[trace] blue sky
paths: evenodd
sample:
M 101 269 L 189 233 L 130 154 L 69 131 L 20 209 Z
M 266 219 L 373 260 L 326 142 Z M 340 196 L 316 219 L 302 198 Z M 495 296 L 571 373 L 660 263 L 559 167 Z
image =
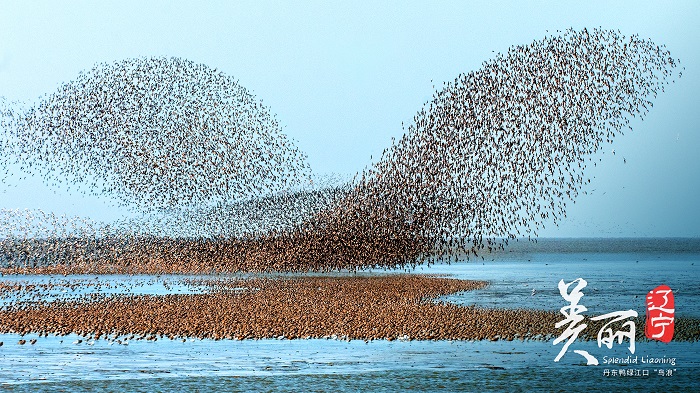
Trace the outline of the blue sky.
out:
M 480 67 L 482 62 L 513 45 L 525 44 L 561 29 L 599 27 L 616 29 L 664 44 L 686 69 L 682 78 L 660 95 L 645 122 L 633 122 L 634 130 L 605 148 L 602 165 L 591 169 L 592 184 L 586 188 L 592 194 L 580 196 L 559 228 L 549 225 L 541 236 L 700 236 L 700 181 L 698 92 L 700 88 L 700 2 L 579 2 L 380 2 L 259 2 L 207 2 L 203 4 L 168 2 L 23 2 L 0 2 L 0 97 L 33 102 L 96 63 L 134 57 L 160 55 L 182 57 L 217 68 L 235 77 L 274 111 L 286 131 L 308 155 L 314 172 L 356 173 L 402 133 L 401 122 L 409 122 L 441 82 Z M 0 208 L 37 208 L 107 220 L 123 214 L 103 200 L 50 189 L 34 179 L 20 180 L 18 175 L 8 187 L 0 189 Z

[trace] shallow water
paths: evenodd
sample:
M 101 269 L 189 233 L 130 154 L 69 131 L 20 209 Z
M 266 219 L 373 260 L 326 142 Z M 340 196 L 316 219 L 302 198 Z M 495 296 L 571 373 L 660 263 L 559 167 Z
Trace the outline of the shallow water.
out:
M 483 290 L 467 292 L 443 297 L 448 301 L 466 305 L 474 304 L 486 307 L 511 308 L 526 308 L 556 310 L 567 304 L 559 293 L 558 284 L 561 279 L 567 283 L 579 278 L 586 280 L 588 285 L 582 290 L 584 295 L 580 302 L 588 308 L 587 314 L 592 316 L 614 311 L 634 309 L 641 315 L 645 314 L 647 293 L 662 284 L 668 285 L 674 292 L 676 316 L 700 317 L 700 253 L 679 253 L 663 255 L 636 253 L 596 253 L 538 253 L 526 255 L 521 259 L 455 263 L 448 265 L 436 265 L 422 271 L 451 275 L 457 278 L 487 280 L 491 284 Z
M 98 390 L 102 388 L 130 390 L 149 387 L 158 390 L 177 390 L 178 386 L 221 388 L 230 385 L 241 391 L 306 389 L 327 391 L 334 385 L 352 391 L 380 388 L 418 391 L 431 390 L 471 390 L 483 384 L 495 388 L 510 386 L 524 389 L 539 386 L 554 390 L 557 381 L 570 383 L 575 391 L 584 388 L 588 382 L 613 386 L 698 387 L 697 374 L 700 370 L 699 343 L 673 343 L 667 345 L 654 342 L 637 343 L 635 355 L 630 354 L 626 346 L 599 349 L 595 342 L 575 343 L 569 349 L 586 349 L 601 362 L 601 366 L 584 366 L 583 358 L 569 351 L 558 363 L 553 361 L 561 347 L 548 342 L 478 342 L 414 341 L 410 342 L 314 340 L 262 340 L 228 341 L 194 340 L 186 342 L 163 340 L 155 342 L 137 341 L 126 346 L 99 340 L 90 346 L 85 342 L 74 344 L 77 336 L 39 338 L 35 345 L 17 345 L 18 335 L 7 334 L 2 336 L 6 343 L 0 350 L 0 384 L 16 389 L 93 388 Z M 637 365 L 602 364 L 605 358 L 629 356 L 637 357 Z M 640 376 L 611 377 L 603 374 L 607 370 L 639 370 Z M 675 364 L 645 364 L 642 359 L 668 359 L 675 358 Z M 672 376 L 659 376 L 659 370 L 666 372 L 673 369 Z
M 433 341 L 411 342 L 315 340 L 178 341 L 133 342 L 126 346 L 100 340 L 91 345 L 85 343 L 73 344 L 77 336 L 39 338 L 35 345 L 16 345 L 19 335 L 2 335 L 7 344 L 0 348 L 0 385 L 11 390 L 52 390 L 59 387 L 70 389 L 161 390 L 177 391 L 179 386 L 195 389 L 231 387 L 240 391 L 275 390 L 301 390 L 330 391 L 335 385 L 345 391 L 370 390 L 448 391 L 472 390 L 483 385 L 497 390 L 506 386 L 528 390 L 540 386 L 550 390 L 565 382 L 576 391 L 591 383 L 629 388 L 634 387 L 697 387 L 697 373 L 700 368 L 699 343 L 673 343 L 667 345 L 654 342 L 637 343 L 635 356 L 624 346 L 598 348 L 596 342 L 574 343 L 570 349 L 586 349 L 600 360 L 601 366 L 584 366 L 583 358 L 569 351 L 558 363 L 553 361 L 561 347 L 548 342 L 459 342 Z M 637 357 L 638 364 L 602 364 L 605 358 L 629 356 Z M 612 377 L 604 374 L 606 369 L 639 372 L 639 376 Z M 676 364 L 642 364 L 642 359 L 672 359 Z M 673 376 L 660 376 L 658 370 L 670 370 Z
M 585 391 L 608 390 L 661 391 L 700 390 L 700 342 L 637 342 L 635 353 L 631 354 L 626 341 L 609 348 L 590 342 L 574 342 L 559 363 L 553 361 L 563 346 L 549 341 L 478 342 L 414 341 L 409 342 L 316 340 L 174 341 L 134 341 L 125 346 L 103 340 L 75 343 L 77 336 L 39 338 L 29 334 L 22 339 L 38 338 L 36 345 L 18 345 L 19 335 L 0 334 L 0 391 L 239 391 Z M 661 284 L 668 284 L 676 293 L 676 315 L 699 316 L 700 298 L 700 248 L 697 241 L 653 242 L 638 240 L 636 246 L 628 241 L 621 246 L 612 240 L 600 244 L 560 241 L 547 245 L 513 247 L 512 252 L 491 255 L 483 261 L 418 268 L 417 273 L 450 274 L 460 278 L 489 280 L 490 286 L 483 290 L 448 296 L 444 300 L 489 307 L 558 309 L 566 304 L 557 291 L 558 280 L 570 281 L 581 276 L 588 281 L 581 303 L 588 306 L 588 317 L 611 311 L 633 309 L 644 316 L 646 292 Z M 137 292 L 156 294 L 203 290 L 199 287 L 176 284 L 180 276 L 100 276 L 98 280 L 112 283 L 114 288 L 126 288 L 136 282 Z M 601 365 L 589 367 L 575 349 L 584 349 L 597 358 Z M 604 364 L 605 360 L 616 357 L 624 359 L 628 356 L 638 360 L 636 364 Z M 676 365 L 641 363 L 644 359 L 674 360 Z M 10 280 L 44 280 L 48 277 L 14 277 L 2 278 Z M 90 281 L 95 277 L 68 277 Z M 380 271 L 360 274 L 384 274 L 392 272 Z

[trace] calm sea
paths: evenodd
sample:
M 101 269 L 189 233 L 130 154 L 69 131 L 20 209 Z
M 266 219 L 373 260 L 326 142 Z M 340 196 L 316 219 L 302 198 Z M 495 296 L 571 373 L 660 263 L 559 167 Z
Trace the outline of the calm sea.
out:
M 181 341 L 132 342 L 128 347 L 97 340 L 94 345 L 72 344 L 76 337 L 41 337 L 35 346 L 17 346 L 18 335 L 0 335 L 5 345 L 0 348 L 0 391 L 112 391 L 116 392 L 195 391 L 418 391 L 563 391 L 700 391 L 700 342 L 637 342 L 634 355 L 629 350 L 627 341 L 609 348 L 593 342 L 575 342 L 559 362 L 553 362 L 562 347 L 549 341 L 503 342 L 460 342 L 438 341 L 412 342 L 313 340 Z M 511 244 L 504 252 L 488 255 L 482 260 L 418 268 L 417 273 L 453 275 L 460 278 L 488 280 L 491 284 L 485 290 L 448 296 L 441 300 L 486 307 L 558 309 L 566 305 L 557 288 L 557 282 L 584 278 L 588 284 L 580 303 L 588 308 L 586 315 L 590 317 L 608 312 L 633 309 L 644 316 L 646 292 L 662 284 L 670 286 L 675 293 L 676 315 L 700 317 L 700 239 L 544 239 L 535 244 L 524 242 Z M 142 279 L 141 292 L 161 293 L 164 289 L 158 278 L 107 277 L 103 280 Z M 586 350 L 600 361 L 599 366 L 586 366 L 583 357 L 573 353 L 574 348 Z M 188 289 L 169 286 L 170 290 L 183 291 Z M 368 274 L 386 274 L 379 270 Z M 48 279 L 34 276 L 32 280 Z

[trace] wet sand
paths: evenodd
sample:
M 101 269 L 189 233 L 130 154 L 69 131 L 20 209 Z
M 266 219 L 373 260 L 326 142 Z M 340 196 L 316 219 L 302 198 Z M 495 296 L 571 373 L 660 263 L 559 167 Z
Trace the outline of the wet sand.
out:
M 46 301 L 40 300 L 41 296 L 27 296 L 26 292 L 36 289 L 47 290 L 47 286 L 6 282 L 0 285 L 0 294 L 6 298 L 24 291 L 23 300 L 10 302 L 0 309 L 0 333 L 78 335 L 88 338 L 103 338 L 120 343 L 136 340 L 182 339 L 190 337 L 211 339 L 330 338 L 353 340 L 504 340 L 535 339 L 548 340 L 562 333 L 554 325 L 564 318 L 560 312 L 529 310 L 486 309 L 434 301 L 438 297 L 462 291 L 478 290 L 487 286 L 486 282 L 422 275 L 402 274 L 376 276 L 244 278 L 218 278 L 184 279 L 188 284 L 208 288 L 206 293 L 147 295 L 92 293 Z M 675 340 L 697 341 L 700 337 L 700 320 L 691 318 L 676 320 Z M 589 320 L 589 327 L 579 336 L 583 339 L 595 339 L 604 321 L 597 324 Z M 644 320 L 642 316 L 636 321 L 638 339 L 643 339 Z

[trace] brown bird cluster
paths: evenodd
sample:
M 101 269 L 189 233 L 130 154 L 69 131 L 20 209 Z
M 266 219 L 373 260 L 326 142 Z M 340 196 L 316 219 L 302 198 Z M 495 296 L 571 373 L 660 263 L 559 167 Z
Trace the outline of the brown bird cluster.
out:
M 637 36 L 625 37 L 617 31 L 585 28 L 514 47 L 484 63 L 479 70 L 460 75 L 445 84 L 416 115 L 404 136 L 383 152 L 382 158 L 347 183 L 311 187 L 304 157 L 281 132 L 275 117 L 233 79 L 205 66 L 178 59 L 139 59 L 100 65 L 67 84 L 33 108 L 21 113 L 5 102 L 1 124 L 6 134 L 4 161 L 13 159 L 50 180 L 68 176 L 94 193 L 114 195 L 144 214 L 109 226 L 84 221 L 71 231 L 74 219 L 36 219 L 37 212 L 3 212 L 0 243 L 5 271 L 90 272 L 163 272 L 312 271 L 412 266 L 439 260 L 464 259 L 503 247 L 511 239 L 533 236 L 549 222 L 557 223 L 588 180 L 584 173 L 595 153 L 629 127 L 631 118 L 644 117 L 679 65 L 665 48 Z
M 215 339 L 240 339 L 283 338 L 288 339 L 329 338 L 349 340 L 434 340 L 547 340 L 561 333 L 554 325 L 562 318 L 559 312 L 532 310 L 482 309 L 434 301 L 437 297 L 460 291 L 475 290 L 485 287 L 486 282 L 403 274 L 405 275 L 338 277 L 214 278 L 182 279 L 191 285 L 206 288 L 205 293 L 191 294 L 145 295 L 122 294 L 109 296 L 94 292 L 76 297 L 72 295 L 58 296 L 52 300 L 40 300 L 44 293 L 52 285 L 17 288 L 17 284 L 3 284 L 11 287 L 6 294 L 16 291 L 32 292 L 37 291 L 38 295 L 11 302 L 0 308 L 0 333 L 37 334 L 41 336 L 77 334 L 87 340 L 103 338 L 122 344 L 135 340 L 183 339 L 190 338 Z M 693 341 L 700 339 L 700 319 L 678 318 L 674 340 Z M 581 334 L 581 339 L 594 339 L 605 321 L 593 323 Z M 84 279 L 79 285 L 99 285 Z M 637 326 L 643 326 L 644 320 L 637 318 Z M 643 330 L 638 332 L 638 339 L 643 341 Z

